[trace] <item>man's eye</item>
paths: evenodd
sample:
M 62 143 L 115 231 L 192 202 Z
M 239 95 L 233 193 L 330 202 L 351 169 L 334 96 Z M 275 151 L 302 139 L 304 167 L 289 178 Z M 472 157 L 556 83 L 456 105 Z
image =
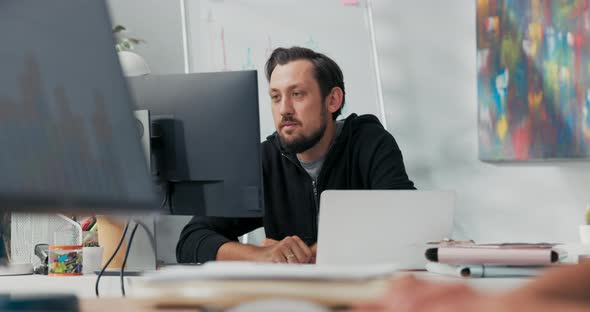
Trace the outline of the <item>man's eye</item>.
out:
M 293 92 L 293 96 L 296 97 L 300 97 L 304 94 L 301 92 Z
M 272 101 L 277 101 L 279 100 L 279 96 L 277 95 L 272 95 L 270 96 Z

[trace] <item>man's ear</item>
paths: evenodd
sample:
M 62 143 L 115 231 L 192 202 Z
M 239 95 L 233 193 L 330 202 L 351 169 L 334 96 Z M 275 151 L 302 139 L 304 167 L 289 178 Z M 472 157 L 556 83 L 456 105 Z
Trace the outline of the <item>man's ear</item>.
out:
M 328 112 L 333 113 L 339 110 L 342 106 L 343 96 L 343 92 L 341 88 L 339 87 L 333 87 L 331 91 L 326 98 L 326 104 Z

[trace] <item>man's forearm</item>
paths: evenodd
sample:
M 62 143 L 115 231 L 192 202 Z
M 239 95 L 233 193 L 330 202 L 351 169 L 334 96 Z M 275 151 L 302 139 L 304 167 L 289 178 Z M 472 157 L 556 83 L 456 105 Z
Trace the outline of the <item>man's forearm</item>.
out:
M 219 248 L 217 253 L 216 260 L 236 260 L 251 261 L 255 261 L 259 259 L 260 247 L 255 246 L 253 245 L 243 244 L 236 242 L 227 242 Z

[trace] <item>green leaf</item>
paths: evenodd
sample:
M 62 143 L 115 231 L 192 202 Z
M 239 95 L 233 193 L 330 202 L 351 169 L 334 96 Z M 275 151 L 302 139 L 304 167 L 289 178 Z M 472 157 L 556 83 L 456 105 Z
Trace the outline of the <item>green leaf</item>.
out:
M 134 46 L 143 43 L 147 42 L 146 41 L 138 38 L 132 38 L 126 37 L 121 33 L 127 29 L 124 26 L 120 25 L 116 25 L 113 29 L 114 36 L 116 41 L 116 46 L 115 46 L 118 52 L 123 51 L 130 50 L 134 49 Z
M 135 45 L 140 44 L 146 41 L 143 40 L 134 38 L 128 38 L 129 41 Z
M 118 33 L 126 30 L 127 29 L 123 26 L 121 25 L 116 25 L 113 29 L 113 33 Z

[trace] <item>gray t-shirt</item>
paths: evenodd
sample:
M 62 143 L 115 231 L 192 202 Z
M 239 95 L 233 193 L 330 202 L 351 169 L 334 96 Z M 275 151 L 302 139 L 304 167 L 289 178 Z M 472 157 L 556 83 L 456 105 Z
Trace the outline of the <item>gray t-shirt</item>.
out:
M 316 182 L 324 162 L 327 152 L 323 156 L 316 160 L 311 162 L 306 162 L 301 161 L 298 157 L 298 160 L 302 166 L 307 172 L 314 181 Z M 336 131 L 332 143 L 333 144 L 335 140 L 341 133 L 344 122 L 344 120 L 337 120 L 336 123 Z

